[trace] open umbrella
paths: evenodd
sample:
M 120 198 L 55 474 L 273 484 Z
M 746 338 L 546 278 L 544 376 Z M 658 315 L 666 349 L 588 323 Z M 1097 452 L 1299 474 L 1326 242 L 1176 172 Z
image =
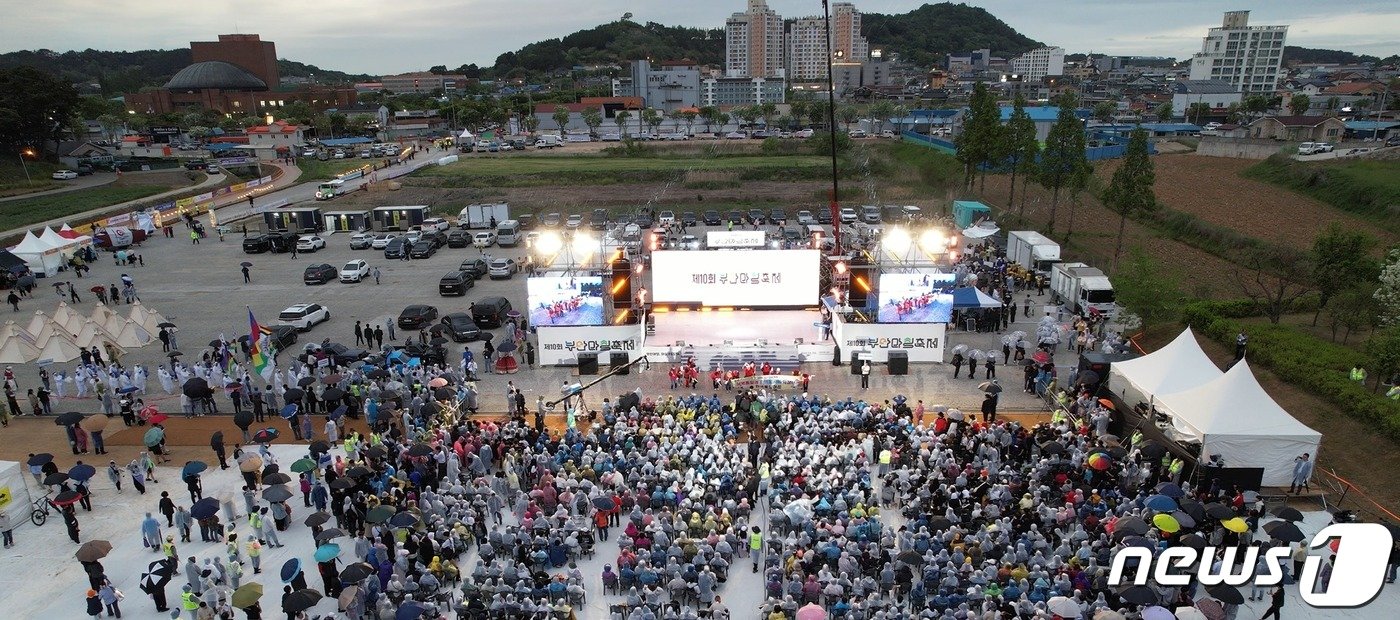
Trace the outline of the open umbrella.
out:
M 296 576 L 302 572 L 302 562 L 297 558 L 291 558 L 283 564 L 280 570 L 280 577 L 283 583 L 290 583 Z
M 498 345 L 496 349 L 496 352 L 506 354 L 511 353 L 518 349 L 514 341 L 508 340 Z
M 1099 382 L 1100 378 L 1098 374 L 1091 370 L 1085 370 L 1079 374 L 1076 380 L 1076 385 L 1091 385 Z
M 1277 517 L 1286 521 L 1295 522 L 1303 521 L 1303 516 L 1301 512 L 1296 509 L 1286 505 L 1282 505 L 1274 509 L 1272 512 Z
M 264 463 L 261 458 L 257 456 L 253 456 L 240 462 L 239 467 L 241 472 L 249 473 L 259 471 Z
M 320 545 L 316 550 L 313 556 L 317 562 L 325 562 L 333 559 L 339 556 L 341 549 L 339 545 L 332 543 Z
M 927 526 L 931 532 L 939 533 L 951 527 L 952 525 L 951 521 L 944 517 L 933 517 L 927 522 Z
M 324 391 L 322 396 L 325 402 L 331 403 L 338 402 L 345 397 L 346 393 L 339 388 L 331 387 Z
M 1154 605 L 1143 610 L 1141 614 L 1142 620 L 1175 620 L 1174 614 L 1169 610 L 1163 607 Z
M 1082 612 L 1078 604 L 1066 597 L 1062 596 L 1051 597 L 1047 602 L 1047 608 L 1050 613 L 1067 618 L 1079 618 Z
M 57 473 L 48 474 L 43 481 L 46 486 L 51 486 L 60 485 L 68 481 L 70 477 L 67 473 L 61 472 L 55 472 Z
M 412 527 L 418 525 L 418 518 L 413 513 L 405 512 L 401 512 L 392 516 L 388 522 L 392 527 L 405 528 Z
M 192 475 L 197 475 L 207 470 L 209 466 L 205 462 L 196 460 L 187 462 L 183 467 L 181 477 L 183 478 Z
M 288 469 L 294 473 L 307 473 L 316 470 L 317 466 L 316 462 L 306 458 L 302 458 L 292 463 Z
M 1149 549 L 1153 549 L 1157 546 L 1151 539 L 1141 536 L 1127 536 L 1121 541 L 1124 546 L 1129 547 L 1139 547 Z
M 79 424 L 80 427 L 90 432 L 101 432 L 106 428 L 110 420 L 106 415 L 98 414 L 88 416 L 82 419 Z
M 311 442 L 308 448 L 310 453 L 314 455 L 317 454 L 328 453 L 330 449 L 330 444 L 322 439 Z
M 75 558 L 82 562 L 95 562 L 105 557 L 110 553 L 112 546 L 110 542 L 103 540 L 93 540 L 85 543 L 79 548 L 75 554 Z
M 144 435 L 143 439 L 144 445 L 150 448 L 157 446 L 164 440 L 165 432 L 163 428 L 150 428 Z
M 357 562 L 347 566 L 340 572 L 340 576 L 343 581 L 351 583 L 358 582 L 376 574 L 375 568 L 366 562 Z
M 444 387 L 448 385 L 448 381 L 442 377 L 435 377 L 429 381 L 428 386 L 431 388 L 435 388 Z
M 331 515 L 325 512 L 319 511 L 310 514 L 304 521 L 304 525 L 311 527 L 318 526 L 326 523 L 331 519 Z
M 1219 503 L 1211 503 L 1204 507 L 1206 514 L 1209 518 L 1219 520 L 1228 519 L 1236 516 L 1235 511 L 1229 507 Z
M 277 485 L 290 483 L 291 479 L 288 474 L 280 472 L 276 472 L 274 473 L 263 477 L 263 483 L 269 485 Z
M 922 566 L 925 562 L 924 557 L 916 551 L 912 550 L 906 550 L 897 556 L 898 561 L 914 566 Z
M 299 405 L 292 403 L 284 406 L 279 413 L 282 418 L 289 419 L 296 415 L 299 410 Z
M 259 430 L 254 434 L 253 439 L 255 443 L 269 443 L 279 437 L 280 433 L 278 429 L 269 427 Z
M 1050 359 L 1049 354 L 1043 351 L 1038 351 L 1032 355 L 1031 358 L 1036 364 L 1044 364 L 1049 363 Z
M 1125 533 L 1127 535 L 1142 535 L 1147 533 L 1150 528 L 1143 519 L 1135 517 L 1119 519 L 1114 526 L 1114 535 Z
M 1244 603 L 1244 598 L 1241 592 L 1233 586 L 1224 583 L 1215 585 L 1209 586 L 1205 588 L 1207 594 L 1223 603 L 1239 605 Z
M 334 420 L 338 420 L 342 417 L 347 414 L 349 410 L 348 406 L 342 404 L 335 408 L 329 415 L 330 418 Z
M 1170 482 L 1164 482 L 1157 485 L 1156 490 L 1157 494 L 1163 495 L 1173 499 L 1181 499 L 1185 494 L 1182 488 L 1177 484 Z
M 364 455 L 369 458 L 382 459 L 387 456 L 387 449 L 381 445 L 376 445 L 368 448 L 363 451 Z
M 84 414 L 77 412 L 65 412 L 54 418 L 55 425 L 64 426 L 74 425 L 80 423 L 84 418 Z
M 616 506 L 613 500 L 609 497 L 594 497 L 592 503 L 598 510 L 605 511 L 613 510 Z
M 1221 525 L 1231 532 L 1242 533 L 1248 529 L 1247 523 L 1242 519 L 1238 517 L 1234 517 L 1229 519 L 1221 521 Z
M 211 497 L 207 497 L 195 502 L 190 508 L 191 516 L 198 520 L 210 518 L 218 513 L 220 506 L 217 498 Z
M 243 410 L 235 413 L 233 420 L 235 425 L 242 430 L 246 431 L 251 426 L 254 421 L 254 414 L 248 410 Z
M 1108 469 L 1112 466 L 1112 459 L 1102 453 L 1096 453 L 1089 456 L 1086 463 L 1091 469 L 1098 471 L 1104 471 Z
M 62 506 L 68 506 L 78 502 L 83 495 L 73 490 L 66 490 L 61 492 L 52 500 L 55 505 Z
M 206 380 L 198 377 L 193 377 L 186 381 L 182 387 L 182 393 L 191 398 L 205 398 L 213 394 Z
M 270 502 L 281 502 L 290 499 L 293 495 L 292 491 L 284 485 L 276 485 L 264 489 L 262 494 L 263 498 Z
M 387 522 L 396 513 L 392 506 L 381 505 L 372 509 L 366 514 L 365 519 L 367 522 L 377 524 Z
M 1191 498 L 1182 498 L 1178 500 L 1181 510 L 1192 517 L 1197 523 L 1205 520 L 1207 516 L 1203 504 L 1196 500 Z
M 317 379 L 312 376 L 306 376 L 298 380 L 297 385 L 298 387 L 305 388 L 315 383 L 316 383 Z
M 420 604 L 416 602 L 408 601 L 398 607 L 395 614 L 394 620 L 420 620 L 425 608 Z M 801 610 L 799 610 L 799 616 L 798 620 L 808 620 L 801 617 Z
M 146 572 L 156 576 L 171 577 L 175 572 L 177 567 L 173 558 L 166 560 L 158 560 L 150 563 Z
M 977 387 L 985 393 L 997 394 L 1003 391 L 1003 388 L 994 380 L 988 381 L 982 383 Z
M 353 604 L 356 597 L 360 592 L 359 586 L 351 585 L 344 588 L 338 597 L 338 610 L 344 611 Z M 344 580 L 342 572 L 342 580 Z
M 1193 528 L 1197 525 L 1197 521 L 1188 514 L 1183 511 L 1178 510 L 1170 514 L 1182 528 L 1185 529 Z
M 241 267 L 252 267 L 253 265 L 254 264 L 248 261 L 242 261 L 240 264 Z
M 435 400 L 442 401 L 450 401 L 456 399 L 456 393 L 451 387 L 441 387 L 434 390 L 433 395 Z
M 334 385 L 338 383 L 343 379 L 342 375 L 335 373 L 331 373 L 321 379 L 321 382 L 326 385 Z
M 1263 529 L 1273 539 L 1289 543 L 1300 542 L 1306 539 L 1304 533 L 1299 529 L 1295 523 L 1288 521 L 1276 521 L 1265 525 Z
M 1153 523 L 1156 527 L 1164 532 L 1171 533 L 1175 533 L 1181 529 L 1179 522 L 1170 514 L 1158 514 L 1153 516 Z
M 167 415 L 162 413 L 155 413 L 148 416 L 147 421 L 150 424 L 154 425 L 161 424 L 170 418 Z
M 96 470 L 92 465 L 84 464 L 79 464 L 71 468 L 68 473 L 69 478 L 78 481 L 85 481 L 90 479 L 96 474 Z
M 1198 534 L 1188 534 L 1181 537 L 1177 541 L 1180 545 L 1193 548 L 1198 550 L 1202 549 L 1208 545 L 1208 541 L 1203 537 Z
M 390 377 L 392 375 L 386 370 L 381 368 L 377 368 L 366 373 L 366 376 L 372 379 L 385 379 Z
M 434 451 L 432 447 L 424 443 L 417 443 L 408 449 L 408 455 L 416 457 L 424 457 L 433 454 Z
M 350 478 L 357 479 L 367 477 L 372 474 L 371 470 L 363 466 L 357 465 L 346 470 L 345 475 Z
M 1052 455 L 1065 453 L 1065 446 L 1061 443 L 1057 441 L 1048 441 L 1040 445 L 1040 448 L 1043 453 Z
M 298 388 L 289 388 L 284 393 L 284 398 L 288 401 L 298 402 L 304 399 L 305 395 L 305 391 Z
M 1162 457 L 1166 452 L 1166 447 L 1152 440 L 1147 440 L 1141 446 L 1139 450 L 1142 455 L 1150 459 L 1157 459 Z
M 1099 404 L 1105 408 L 1112 410 L 1116 407 L 1115 406 L 1112 400 L 1108 398 L 1100 398 L 1098 401 Z
M 1208 620 L 1205 614 L 1200 610 L 1194 607 L 1188 606 L 1180 606 L 1175 609 L 1174 613 L 1177 620 Z
M 260 601 L 263 594 L 263 588 L 262 584 L 255 582 L 251 582 L 242 585 L 232 593 L 231 603 L 235 608 L 244 609 Z
M 1220 601 L 1213 598 L 1206 597 L 1202 597 L 1195 602 L 1196 608 L 1200 610 L 1208 620 L 1226 620 L 1227 616 L 1223 606 Z
M 1146 507 L 1158 512 L 1170 512 L 1178 509 L 1177 503 L 1170 497 L 1163 495 L 1152 495 L 1145 502 Z
M 25 464 L 32 466 L 41 466 L 53 461 L 54 457 L 51 453 L 38 453 L 29 457 Z
M 317 534 L 316 539 L 318 545 L 323 545 L 331 541 L 336 538 L 342 537 L 347 534 L 339 528 L 329 528 Z
M 301 589 L 286 595 L 283 599 L 283 609 L 286 613 L 295 614 L 305 611 L 316 605 L 323 597 L 321 593 L 315 590 L 309 589 Z
M 168 358 L 176 358 L 184 355 L 181 351 L 175 350 L 176 351 L 171 351 L 166 354 Z

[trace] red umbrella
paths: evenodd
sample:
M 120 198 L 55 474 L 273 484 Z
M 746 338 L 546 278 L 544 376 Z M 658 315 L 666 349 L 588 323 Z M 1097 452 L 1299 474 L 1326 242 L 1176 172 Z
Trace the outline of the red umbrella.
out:
M 157 412 L 152 415 L 148 416 L 147 422 L 153 425 L 161 423 L 168 419 L 168 416 L 162 413 Z
M 1039 364 L 1044 364 L 1049 362 L 1050 358 L 1049 354 L 1043 351 L 1039 351 L 1032 355 L 1032 360 Z
M 1107 398 L 1099 398 L 1099 404 L 1106 408 L 1110 409 L 1114 408 L 1113 402 Z
M 159 412 L 155 405 L 148 405 L 141 409 L 139 413 L 143 418 L 148 418 L 153 415 L 155 415 Z

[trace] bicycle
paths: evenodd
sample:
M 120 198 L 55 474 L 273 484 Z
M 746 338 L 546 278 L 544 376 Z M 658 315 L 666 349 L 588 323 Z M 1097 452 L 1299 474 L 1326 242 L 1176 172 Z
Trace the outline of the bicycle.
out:
M 32 504 L 32 509 L 30 517 L 31 521 L 37 526 L 43 526 L 47 519 L 52 509 L 52 503 L 50 500 L 50 493 L 46 492 L 41 498 L 35 500 Z

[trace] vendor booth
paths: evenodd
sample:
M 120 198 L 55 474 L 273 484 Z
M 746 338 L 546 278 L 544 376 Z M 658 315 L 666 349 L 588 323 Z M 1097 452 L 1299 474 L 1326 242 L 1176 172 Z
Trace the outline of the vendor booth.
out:
M 1142 403 L 1153 404 L 1155 398 L 1162 394 L 1181 391 L 1210 382 L 1223 374 L 1201 349 L 1191 329 L 1187 328 L 1173 341 L 1160 349 L 1139 358 L 1121 361 L 1112 365 L 1109 374 L 1109 385 L 1130 407 Z
M 9 249 L 10 253 L 21 259 L 36 276 L 44 277 L 56 275 L 63 263 L 63 258 L 61 249 L 44 242 L 31 231 L 27 231 L 21 243 Z

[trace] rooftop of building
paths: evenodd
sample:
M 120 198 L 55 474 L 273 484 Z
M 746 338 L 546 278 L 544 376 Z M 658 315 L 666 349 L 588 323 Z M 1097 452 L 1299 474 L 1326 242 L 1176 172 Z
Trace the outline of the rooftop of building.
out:
M 224 89 L 237 90 L 267 90 L 269 85 L 261 79 L 244 69 L 230 63 L 221 61 L 206 61 L 192 64 L 180 70 L 165 84 L 165 88 L 175 90 Z

